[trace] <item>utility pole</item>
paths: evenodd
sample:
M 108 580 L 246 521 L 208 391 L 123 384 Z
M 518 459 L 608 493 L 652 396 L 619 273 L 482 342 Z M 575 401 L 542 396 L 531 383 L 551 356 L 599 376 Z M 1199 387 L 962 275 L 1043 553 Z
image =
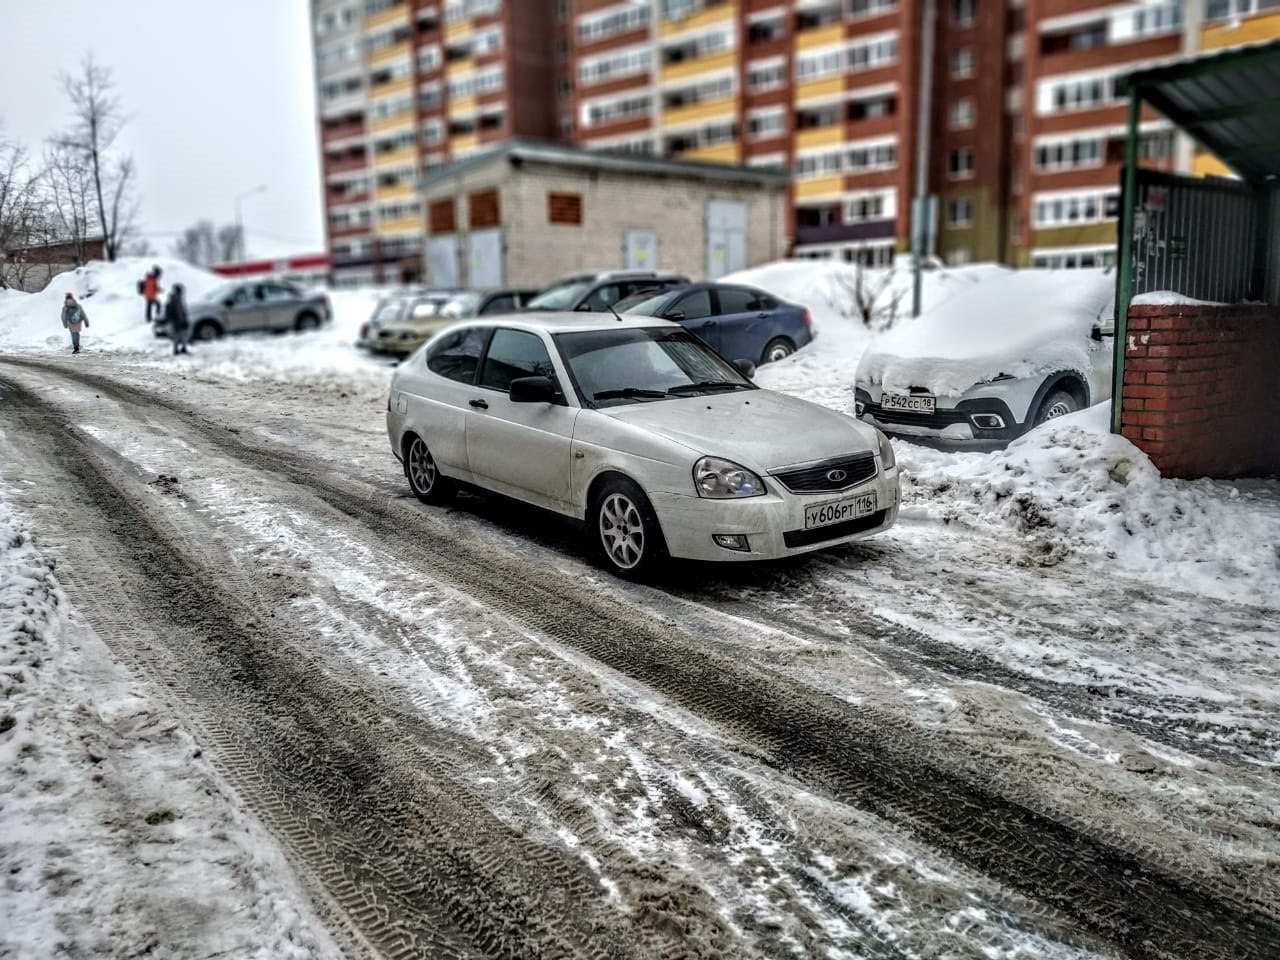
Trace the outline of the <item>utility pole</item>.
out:
M 936 0 L 924 0 L 920 49 L 920 63 L 918 74 L 919 91 L 916 151 L 916 182 L 912 213 L 913 285 L 912 316 L 917 318 L 921 312 L 923 262 L 928 231 L 927 217 L 929 209 L 928 176 L 930 145 L 934 34 L 936 15 Z

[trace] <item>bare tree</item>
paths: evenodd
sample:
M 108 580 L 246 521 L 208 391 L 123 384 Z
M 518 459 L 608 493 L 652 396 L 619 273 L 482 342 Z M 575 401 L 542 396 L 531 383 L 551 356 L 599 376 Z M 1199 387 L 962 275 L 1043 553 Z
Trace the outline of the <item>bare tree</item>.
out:
M 92 224 L 92 208 L 94 185 L 89 167 L 82 152 L 75 148 L 54 143 L 46 146 L 44 180 L 51 217 L 56 221 L 61 238 L 73 246 L 76 262 L 83 263 L 87 258 L 87 243 Z
M 219 228 L 216 233 L 218 256 L 217 263 L 229 263 L 240 258 L 243 249 L 242 236 L 242 228 L 236 224 L 228 224 Z
M 905 287 L 896 288 L 897 271 L 892 267 L 885 268 L 876 275 L 870 275 L 863 263 L 857 262 L 851 277 L 847 273 L 839 275 L 838 283 L 849 296 L 849 306 L 846 315 L 855 316 L 868 328 L 887 329 L 896 322 L 899 307 L 907 292 Z
M 93 190 L 93 210 L 103 238 L 104 252 L 108 260 L 116 259 L 123 244 L 135 229 L 136 205 L 132 193 L 135 172 L 131 156 L 117 157 L 113 151 L 114 144 L 125 122 L 114 89 L 114 82 L 108 69 L 97 64 L 90 53 L 83 61 L 79 75 L 62 75 L 63 88 L 71 102 L 74 119 L 72 127 L 53 141 L 56 146 L 80 153 L 91 177 Z
M 201 220 L 183 231 L 172 249 L 176 257 L 194 265 L 205 267 L 234 260 L 239 248 L 240 228 L 233 224 L 217 226 L 210 220 Z
M 41 195 L 38 174 L 31 173 L 26 149 L 18 143 L 0 140 L 0 289 L 12 287 L 25 288 L 37 266 L 28 258 L 27 249 L 49 243 L 53 239 L 50 222 Z

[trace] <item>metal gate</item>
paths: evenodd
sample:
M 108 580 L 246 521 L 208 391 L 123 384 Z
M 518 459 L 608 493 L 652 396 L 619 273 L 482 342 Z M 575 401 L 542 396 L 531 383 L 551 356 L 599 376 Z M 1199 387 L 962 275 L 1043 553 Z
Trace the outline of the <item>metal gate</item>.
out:
M 441 288 L 456 288 L 460 286 L 459 271 L 459 248 L 457 235 L 429 237 L 426 244 L 427 280 L 431 286 Z
M 468 285 L 476 289 L 500 289 L 504 284 L 504 276 L 502 250 L 502 233 L 500 228 L 471 231 L 468 237 Z
M 658 269 L 658 239 L 656 231 L 651 229 L 628 229 L 624 236 L 624 269 Z
M 707 280 L 714 280 L 732 272 L 745 269 L 747 265 L 747 208 L 744 202 L 736 201 L 712 200 L 707 203 L 706 214 L 707 236 Z

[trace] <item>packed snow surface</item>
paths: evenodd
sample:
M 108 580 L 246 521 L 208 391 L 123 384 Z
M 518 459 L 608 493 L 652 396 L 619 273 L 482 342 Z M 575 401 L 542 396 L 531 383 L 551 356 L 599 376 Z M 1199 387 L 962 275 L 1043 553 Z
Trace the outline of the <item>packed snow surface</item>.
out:
M 1031 377 L 1059 370 L 1089 371 L 1091 365 L 1087 346 L 1091 328 L 1106 317 L 1114 296 L 1115 274 L 1110 269 L 1082 270 L 1006 270 L 925 310 L 917 320 L 903 323 L 886 332 L 864 356 L 857 374 L 859 381 L 881 384 L 885 390 L 904 391 L 921 386 L 938 395 L 957 396 L 977 383 L 1005 374 L 1014 377 Z

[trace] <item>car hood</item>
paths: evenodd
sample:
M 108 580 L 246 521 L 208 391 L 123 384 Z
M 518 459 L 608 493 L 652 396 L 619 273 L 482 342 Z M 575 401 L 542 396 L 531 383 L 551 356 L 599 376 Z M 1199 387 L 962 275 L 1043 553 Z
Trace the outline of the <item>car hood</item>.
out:
M 648 402 L 602 409 L 600 413 L 684 445 L 698 453 L 723 457 L 764 472 L 798 464 L 879 449 L 875 429 L 846 415 L 797 398 L 762 389 Z

